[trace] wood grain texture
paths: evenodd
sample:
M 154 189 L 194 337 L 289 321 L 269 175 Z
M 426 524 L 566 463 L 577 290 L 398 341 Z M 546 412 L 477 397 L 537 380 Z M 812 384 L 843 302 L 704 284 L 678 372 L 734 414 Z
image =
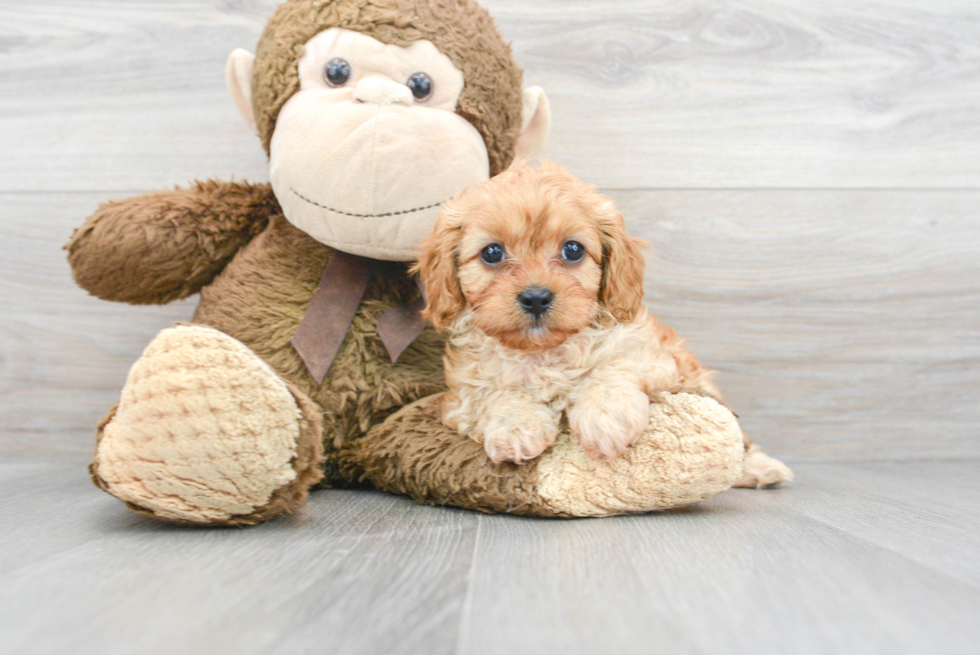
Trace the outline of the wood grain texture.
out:
M 720 386 L 741 416 L 743 427 L 775 451 L 816 458 L 877 457 L 955 457 L 980 455 L 980 226 L 976 220 L 979 197 L 975 192 L 864 191 L 658 191 L 614 193 L 632 232 L 651 242 L 647 271 L 647 304 L 680 332 L 709 365 L 721 370 Z
M 95 423 L 118 399 L 118 395 L 130 366 L 157 332 L 177 320 L 189 320 L 197 298 L 163 307 L 135 307 L 105 302 L 90 296 L 74 285 L 62 247 L 75 227 L 104 200 L 101 194 L 3 194 L 3 232 L 0 241 L 0 304 L 4 309 L 0 325 L 0 433 L 0 452 L 7 454 L 91 450 Z
M 798 484 L 768 494 L 734 489 L 690 510 L 638 517 L 545 524 L 496 516 L 481 517 L 474 559 L 475 574 L 468 591 L 458 652 L 776 653 L 973 652 L 980 633 L 973 618 L 980 607 L 978 521 L 961 501 L 977 495 L 976 464 L 873 464 L 798 467 Z M 947 493 L 930 493 L 940 485 Z
M 532 83 L 543 85 L 553 100 L 555 128 L 548 152 L 555 160 L 579 163 L 586 178 L 606 188 L 667 188 L 976 187 L 980 180 L 980 122 L 974 108 L 980 104 L 980 6 L 967 0 L 869 1 L 742 0 L 733 2 L 615 0 L 601 3 L 548 0 L 534 3 L 493 3 L 494 9 Z
M 704 0 L 645 1 L 487 0 L 526 73 L 526 83 L 543 85 L 551 99 L 555 125 L 546 154 L 560 162 L 578 164 L 582 175 L 606 188 L 912 187 L 977 188 L 980 175 L 980 9 L 970 1 L 806 2 L 799 0 L 753 0 L 721 3 Z M 0 125 L 0 190 L 87 190 L 146 189 L 212 176 L 261 180 L 267 177 L 262 149 L 238 117 L 222 83 L 225 57 L 237 46 L 252 49 L 275 0 L 245 2 L 148 0 L 77 3 L 61 0 L 30 3 L 0 2 Z
M 6 532 L 0 552 L 0 649 L 5 653 L 251 653 L 343 652 L 348 653 L 451 653 L 454 648 L 475 533 L 476 515 L 465 511 L 435 511 L 403 498 L 375 493 L 324 492 L 299 514 L 253 529 L 184 529 L 148 520 L 129 512 L 106 494 L 93 493 L 80 460 L 68 467 L 24 462 L 0 467 L 0 517 Z
M 0 464 L 0 516 L 6 535 L 0 546 L 0 645 L 10 653 L 350 653 L 712 653 L 972 653 L 980 632 L 974 619 L 980 607 L 980 522 L 974 509 L 980 498 L 976 463 L 801 464 L 796 485 L 772 492 L 733 490 L 687 510 L 612 519 L 562 521 L 479 515 L 460 510 L 422 506 L 407 499 L 372 492 L 322 491 L 296 515 L 251 530 L 174 528 L 130 513 L 106 494 L 92 492 L 78 459 L 55 464 L 39 460 Z

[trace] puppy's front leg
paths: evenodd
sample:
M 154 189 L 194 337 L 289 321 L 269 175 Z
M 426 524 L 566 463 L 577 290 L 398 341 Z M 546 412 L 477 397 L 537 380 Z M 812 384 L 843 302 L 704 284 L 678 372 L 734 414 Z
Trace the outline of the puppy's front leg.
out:
M 634 379 L 623 371 L 611 367 L 594 371 L 573 393 L 571 399 L 572 406 L 568 412 L 569 425 L 572 432 L 580 441 L 584 449 L 594 457 L 602 456 L 612 458 L 620 455 L 643 434 L 649 424 L 650 400 L 639 379 Z
M 495 462 L 511 461 L 517 463 L 535 458 L 553 444 L 559 431 L 560 413 L 541 401 L 537 401 L 518 391 L 508 390 L 498 390 L 476 399 L 468 397 L 463 393 L 455 405 L 456 409 L 450 409 L 445 416 L 447 424 L 454 424 L 476 441 L 483 444 L 487 455 Z M 467 413 L 468 417 L 460 416 L 461 411 Z

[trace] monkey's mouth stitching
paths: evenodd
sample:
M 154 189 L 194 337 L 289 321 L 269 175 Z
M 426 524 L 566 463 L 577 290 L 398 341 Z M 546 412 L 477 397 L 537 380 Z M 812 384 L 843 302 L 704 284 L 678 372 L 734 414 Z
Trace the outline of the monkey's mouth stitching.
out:
M 442 201 L 428 205 L 411 209 L 377 214 L 360 214 L 342 211 L 323 205 L 304 196 L 290 186 L 290 190 L 298 197 L 308 203 L 335 213 L 348 216 L 362 218 L 368 218 L 387 217 L 412 213 L 439 206 L 445 201 Z

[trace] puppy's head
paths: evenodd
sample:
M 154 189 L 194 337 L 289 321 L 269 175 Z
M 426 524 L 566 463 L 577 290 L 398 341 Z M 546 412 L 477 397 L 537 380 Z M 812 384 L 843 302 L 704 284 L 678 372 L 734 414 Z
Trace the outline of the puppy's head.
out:
M 425 285 L 427 305 L 424 313 L 438 329 L 445 329 L 468 306 L 475 325 L 510 348 L 530 351 L 553 348 L 578 331 L 601 319 L 629 322 L 641 308 L 644 261 L 639 247 L 641 242 L 627 235 L 623 220 L 611 201 L 554 163 L 544 162 L 541 168 L 514 168 L 472 189 L 443 208 L 432 235 L 424 244 L 416 269 Z

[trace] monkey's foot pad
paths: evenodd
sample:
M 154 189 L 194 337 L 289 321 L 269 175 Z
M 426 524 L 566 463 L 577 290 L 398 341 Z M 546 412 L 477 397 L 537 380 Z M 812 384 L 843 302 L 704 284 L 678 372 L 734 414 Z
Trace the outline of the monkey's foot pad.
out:
M 556 517 L 604 516 L 667 509 L 699 502 L 731 487 L 742 476 L 744 453 L 742 433 L 732 412 L 713 399 L 693 394 L 663 392 L 652 401 L 648 431 L 623 455 L 614 459 L 595 459 L 586 453 L 575 438 L 566 432 L 540 457 L 524 464 L 493 464 L 480 445 L 441 424 L 441 394 L 424 398 L 400 410 L 364 437 L 353 442 L 344 458 L 362 477 L 383 490 L 407 494 L 420 501 L 485 511 Z
M 192 325 L 165 329 L 151 343 L 130 371 L 119 403 L 98 426 L 96 456 L 90 466 L 94 482 L 133 509 L 169 521 L 193 524 L 253 524 L 294 509 L 306 498 L 308 488 L 321 477 L 317 464 L 322 457 L 319 413 L 308 399 L 290 386 L 244 344 L 217 330 Z

